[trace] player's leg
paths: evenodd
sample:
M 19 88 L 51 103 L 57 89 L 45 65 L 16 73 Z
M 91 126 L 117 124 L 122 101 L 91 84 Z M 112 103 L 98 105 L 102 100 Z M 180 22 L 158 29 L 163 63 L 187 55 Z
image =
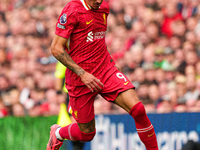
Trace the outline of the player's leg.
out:
M 67 139 L 73 141 L 83 141 L 85 142 L 90 141 L 92 140 L 94 136 L 96 131 L 95 128 L 94 109 L 94 107 L 93 105 L 95 97 L 97 93 L 91 93 L 87 87 L 85 86 L 81 87 L 73 88 L 72 89 L 68 87 L 69 94 L 74 95 L 72 96 L 70 98 L 70 111 L 72 111 L 72 115 L 76 121 L 76 123 L 73 123 L 67 126 L 61 128 L 56 131 L 57 138 L 62 140 L 64 139 Z M 80 94 L 78 94 L 73 92 L 77 92 Z M 73 93 L 73 94 L 71 93 L 72 91 Z M 75 97 L 72 97 L 74 96 L 75 94 Z M 78 92 L 81 91 L 83 92 Z
M 63 127 L 61 127 L 58 125 L 56 125 L 56 124 L 51 127 L 50 137 L 49 141 L 47 145 L 47 150 L 57 150 L 62 146 L 64 138 L 72 141 L 81 141 L 86 142 L 91 141 L 94 137 L 96 132 L 95 127 L 95 119 L 93 119 L 93 120 L 87 123 L 72 123 L 67 126 Z
M 95 119 L 93 119 L 93 120 L 87 123 L 73 123 L 67 126 L 63 127 L 59 129 L 58 130 L 56 134 L 57 136 L 57 138 L 62 139 L 60 140 L 67 139 L 73 141 L 81 141 L 85 142 L 90 141 L 92 140 L 94 136 L 96 131 L 95 130 Z
M 57 143 L 63 145 L 59 142 L 65 139 L 67 139 L 73 141 L 81 141 L 85 142 L 90 141 L 94 138 L 96 132 L 95 127 L 94 111 L 94 107 L 93 105 L 95 97 L 98 93 L 93 93 L 85 86 L 83 87 L 72 87 L 74 88 L 67 87 L 70 97 L 70 103 L 72 110 L 72 114 L 77 123 L 73 123 L 68 125 L 64 127 L 61 127 L 57 125 L 53 125 L 51 128 L 50 140 L 47 146 L 47 150 L 54 150 L 58 147 L 59 149 L 59 144 L 57 147 Z
M 158 150 L 157 142 L 155 133 L 154 128 L 149 119 L 146 113 L 145 109 L 143 105 L 139 100 L 136 94 L 134 89 L 129 89 L 119 94 L 115 101 L 116 104 L 124 109 L 134 118 L 137 131 L 139 136 L 141 140 L 144 144 L 147 150 Z
M 124 109 L 134 118 L 136 126 L 139 136 L 141 140 L 145 145 L 147 149 L 148 150 L 158 150 L 157 146 L 156 135 L 155 135 L 153 126 L 152 126 L 150 121 L 146 114 L 143 104 L 140 102 L 135 92 L 134 87 L 132 84 L 125 75 L 118 70 L 114 68 L 112 68 L 102 79 L 103 84 L 104 82 L 104 87 L 100 94 L 107 100 L 115 103 Z M 114 71 L 112 70 L 115 69 Z
M 84 145 L 85 143 L 81 141 L 72 141 L 72 149 L 75 150 L 83 150 Z M 72 122 L 73 123 L 77 122 L 76 121 L 73 117 L 71 113 L 69 112 L 71 111 L 68 111 L 70 118 Z M 69 99 L 69 95 L 67 92 L 67 97 L 66 102 L 69 109 L 71 105 L 70 106 Z

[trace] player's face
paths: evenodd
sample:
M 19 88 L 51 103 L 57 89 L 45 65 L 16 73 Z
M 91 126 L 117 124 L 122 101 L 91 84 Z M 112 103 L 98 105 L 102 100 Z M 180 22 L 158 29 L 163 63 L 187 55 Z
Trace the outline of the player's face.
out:
M 86 3 L 90 5 L 90 7 L 92 7 L 94 9 L 98 9 L 102 3 L 104 1 L 102 0 L 86 0 Z

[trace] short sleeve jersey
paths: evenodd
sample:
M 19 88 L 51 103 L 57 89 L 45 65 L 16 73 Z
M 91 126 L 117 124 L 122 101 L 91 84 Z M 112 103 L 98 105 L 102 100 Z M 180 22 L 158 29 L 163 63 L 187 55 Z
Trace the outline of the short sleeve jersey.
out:
M 99 79 L 115 64 L 107 49 L 105 41 L 105 36 L 107 28 L 107 17 L 109 13 L 109 7 L 107 2 L 103 1 L 101 5 L 98 10 L 92 9 L 88 6 L 84 0 L 71 0 L 64 8 L 59 16 L 58 21 L 56 27 L 56 34 L 60 36 L 68 39 L 69 41 L 68 50 L 66 47 L 66 51 L 78 65 L 88 72 L 92 74 Z M 84 85 L 79 76 L 72 71 L 67 68 L 65 75 L 66 84 L 76 86 Z

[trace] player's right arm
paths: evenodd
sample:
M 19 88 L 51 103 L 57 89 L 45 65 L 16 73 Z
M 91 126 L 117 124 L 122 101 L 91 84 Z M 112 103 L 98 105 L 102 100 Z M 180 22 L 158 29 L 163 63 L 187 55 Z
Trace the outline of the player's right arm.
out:
M 73 61 L 73 60 L 70 56 L 66 51 L 66 47 L 68 39 L 65 38 L 57 35 L 55 35 L 52 42 L 51 47 L 51 51 L 53 56 L 64 65 L 69 69 L 71 70 L 79 76 L 84 84 L 93 92 L 96 91 L 101 90 L 101 87 L 103 87 L 103 83 L 91 74 L 87 72 Z

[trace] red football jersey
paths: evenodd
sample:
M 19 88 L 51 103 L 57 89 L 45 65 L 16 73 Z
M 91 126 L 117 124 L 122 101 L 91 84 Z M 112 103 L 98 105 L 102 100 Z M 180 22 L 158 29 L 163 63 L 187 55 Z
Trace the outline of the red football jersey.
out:
M 101 5 L 98 10 L 91 9 L 89 5 L 88 6 L 84 0 L 72 0 L 65 6 L 60 15 L 57 23 L 56 30 L 56 34 L 65 38 L 69 39 L 69 46 L 68 44 L 69 49 L 66 49 L 67 52 L 78 65 L 88 72 L 92 74 L 99 79 L 115 64 L 107 50 L 107 47 L 105 41 L 105 36 L 107 28 L 107 17 L 109 13 L 109 8 L 108 3 L 104 1 Z M 83 85 L 83 83 L 78 75 L 77 75 L 71 70 L 67 69 L 65 74 L 66 78 L 66 84 L 72 85 L 76 86 Z

